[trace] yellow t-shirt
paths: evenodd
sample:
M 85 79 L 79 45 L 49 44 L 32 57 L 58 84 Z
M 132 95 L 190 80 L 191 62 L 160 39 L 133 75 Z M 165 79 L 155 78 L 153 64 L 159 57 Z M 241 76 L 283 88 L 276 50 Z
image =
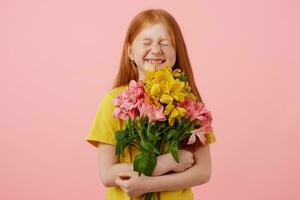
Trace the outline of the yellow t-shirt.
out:
M 93 145 L 93 146 L 97 147 L 99 142 L 116 145 L 115 134 L 116 130 L 121 130 L 125 128 L 125 121 L 113 117 L 113 110 L 116 108 L 113 104 L 113 99 L 125 89 L 128 87 L 126 86 L 121 86 L 116 88 L 115 88 L 105 94 L 99 106 L 94 120 L 92 126 L 86 139 L 86 141 Z M 160 192 L 161 200 L 193 200 L 193 193 L 190 187 L 185 189 L 177 190 Z M 106 193 L 106 200 L 132 200 L 120 187 L 115 186 L 107 188 Z M 120 155 L 120 163 L 132 163 L 134 158 L 139 152 L 134 146 L 127 146 L 124 151 L 123 155 Z M 206 135 L 207 142 L 208 144 L 216 141 L 215 139 L 214 132 Z M 139 200 L 142 198 L 133 198 L 133 200 Z

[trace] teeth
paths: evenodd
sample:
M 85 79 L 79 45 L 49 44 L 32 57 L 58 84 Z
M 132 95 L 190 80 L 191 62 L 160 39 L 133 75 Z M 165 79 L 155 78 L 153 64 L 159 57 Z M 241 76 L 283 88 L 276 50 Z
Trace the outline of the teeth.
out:
M 161 60 L 159 61 L 151 60 L 145 60 L 149 63 L 154 64 L 160 64 L 164 61 Z

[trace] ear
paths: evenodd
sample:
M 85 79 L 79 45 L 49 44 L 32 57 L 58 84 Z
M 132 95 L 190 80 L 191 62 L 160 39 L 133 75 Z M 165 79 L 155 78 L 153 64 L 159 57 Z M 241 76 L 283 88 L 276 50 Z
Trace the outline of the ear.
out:
M 133 52 L 132 51 L 132 47 L 130 43 L 128 43 L 128 58 L 129 56 L 130 60 L 134 60 Z

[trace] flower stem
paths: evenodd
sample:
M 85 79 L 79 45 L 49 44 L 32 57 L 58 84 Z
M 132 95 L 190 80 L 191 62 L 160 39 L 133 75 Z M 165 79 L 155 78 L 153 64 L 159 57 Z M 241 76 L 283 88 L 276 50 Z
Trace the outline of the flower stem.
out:
M 144 129 L 142 129 L 140 119 L 137 119 L 137 128 L 136 126 L 138 134 L 142 142 L 144 142 L 144 138 L 142 132 L 140 132 Z
M 162 199 L 161 198 L 160 194 L 162 193 L 158 192 L 158 200 Z

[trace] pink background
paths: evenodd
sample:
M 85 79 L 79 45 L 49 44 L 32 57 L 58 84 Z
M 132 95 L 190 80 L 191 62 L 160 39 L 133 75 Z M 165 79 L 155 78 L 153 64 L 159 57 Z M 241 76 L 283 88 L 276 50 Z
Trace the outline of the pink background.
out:
M 242 1 L 238 0 L 218 1 L 142 1 L 116 1 L 104 2 L 88 0 L 83 1 L 65 0 L 32 1 L 0 0 L 0 60 L 1 122 L 0 199 L 74 199 L 104 199 L 104 188 L 100 182 L 97 169 L 97 150 L 85 141 L 86 137 L 102 95 L 109 89 L 117 71 L 123 42 L 129 22 L 139 11 L 149 8 L 163 8 L 170 12 L 177 20 L 182 29 L 188 49 L 190 58 L 201 94 L 213 116 L 213 126 L 218 141 L 211 146 L 213 166 L 212 178 L 209 183 L 193 188 L 196 200 L 232 199 L 237 200 L 270 199 L 275 200 L 284 199 L 295 200 L 300 198 L 299 128 L 300 110 L 299 27 L 299 1 L 260 0 Z

